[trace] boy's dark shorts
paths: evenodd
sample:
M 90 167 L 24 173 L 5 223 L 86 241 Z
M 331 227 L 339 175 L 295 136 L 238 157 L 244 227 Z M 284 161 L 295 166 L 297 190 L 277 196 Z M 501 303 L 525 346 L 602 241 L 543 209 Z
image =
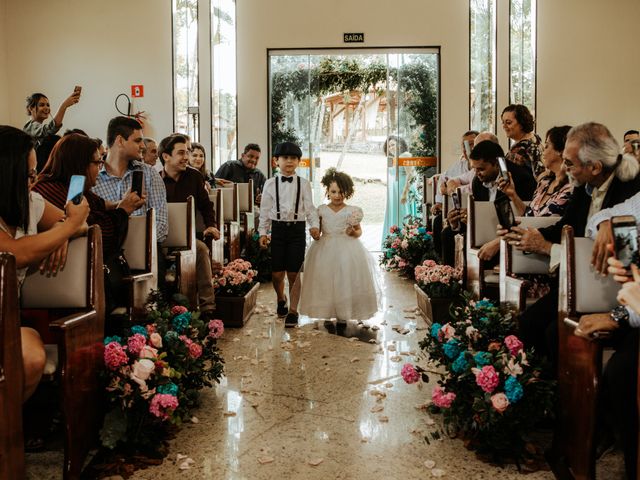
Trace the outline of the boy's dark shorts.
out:
M 292 222 L 272 221 L 271 244 L 272 266 L 272 272 L 279 272 L 284 271 L 294 273 L 301 271 L 304 260 L 306 245 L 306 221 Z

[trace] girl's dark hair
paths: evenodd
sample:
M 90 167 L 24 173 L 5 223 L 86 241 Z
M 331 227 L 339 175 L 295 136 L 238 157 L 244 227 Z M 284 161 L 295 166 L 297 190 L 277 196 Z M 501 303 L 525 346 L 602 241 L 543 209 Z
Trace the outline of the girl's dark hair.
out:
M 41 93 L 33 93 L 33 94 L 27 97 L 26 100 L 26 109 L 27 115 L 31 115 L 30 109 L 36 107 L 38 103 L 41 98 L 47 98 L 47 96 Z
M 35 146 L 32 137 L 21 130 L 10 126 L 0 125 L 0 169 L 2 173 L 0 177 L 0 216 L 7 225 L 22 228 L 26 233 L 29 225 L 29 190 L 28 179 L 29 175 L 28 156 Z
M 94 159 L 94 155 L 98 148 L 96 141 L 86 136 L 77 133 L 73 133 L 65 136 L 56 143 L 52 150 L 48 160 L 40 176 L 52 181 L 57 181 L 68 184 L 72 175 L 86 175 L 87 168 Z M 90 188 L 87 184 L 86 189 Z
M 561 152 L 564 150 L 566 139 L 568 133 L 572 127 L 567 125 L 563 126 L 558 126 L 550 128 L 547 132 L 545 138 L 548 138 L 556 151 Z
M 355 192 L 354 189 L 354 185 L 353 181 L 349 175 L 343 172 L 339 172 L 334 168 L 329 168 L 325 173 L 321 180 L 321 184 L 325 187 L 327 196 L 328 198 L 328 191 L 332 183 L 335 182 L 346 200 L 351 198 Z
M 408 147 L 406 141 L 401 137 L 393 135 L 390 135 L 384 143 L 383 146 L 383 151 L 387 156 L 389 155 L 388 148 L 388 144 L 390 140 L 395 140 L 396 142 L 397 153 L 396 156 L 398 156 L 402 153 L 408 151 Z
M 528 108 L 524 105 L 518 104 L 511 104 L 504 108 L 502 112 L 501 117 L 506 112 L 513 112 L 515 117 L 517 121 L 520 125 L 525 133 L 529 133 L 533 131 L 535 125 L 533 117 L 531 113 Z

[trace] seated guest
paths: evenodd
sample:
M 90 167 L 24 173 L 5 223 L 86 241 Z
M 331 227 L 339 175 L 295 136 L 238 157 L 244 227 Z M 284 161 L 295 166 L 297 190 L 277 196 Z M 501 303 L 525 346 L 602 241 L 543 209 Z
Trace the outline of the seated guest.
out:
M 624 153 L 634 153 L 634 145 L 640 142 L 640 132 L 637 130 L 628 130 L 623 137 L 623 149 Z
M 477 144 L 473 149 L 470 156 L 470 165 L 476 173 L 472 183 L 472 193 L 475 201 L 494 201 L 505 195 L 498 187 L 499 168 L 498 157 L 503 157 L 504 153 L 500 145 L 489 140 L 485 140 Z M 530 169 L 507 161 L 507 169 L 510 174 L 517 193 L 520 198 L 530 200 L 537 185 Z M 449 226 L 442 231 L 442 248 L 447 254 L 443 259 L 448 265 L 453 265 L 454 259 L 454 237 L 457 230 L 461 230 L 464 234 L 466 227 L 460 225 L 460 217 L 462 212 L 455 209 L 449 212 L 448 220 Z M 486 261 L 494 258 L 499 251 L 501 239 L 497 238 L 480 247 L 479 258 Z
M 135 192 L 129 191 L 121 201 L 116 204 L 110 204 L 90 190 L 95 186 L 98 173 L 104 164 L 99 154 L 97 143 L 91 138 L 78 134 L 70 134 L 63 137 L 54 148 L 49 159 L 32 190 L 39 193 L 56 207 L 63 209 L 66 202 L 69 183 L 72 175 L 82 175 L 86 177 L 84 195 L 88 202 L 90 211 L 87 221 L 89 225 L 97 224 L 101 226 L 104 264 L 112 268 L 117 264 L 117 257 L 121 254 L 122 246 L 126 237 L 128 228 L 128 217 L 136 210 L 144 205 L 144 193 L 141 199 Z M 110 285 L 109 276 L 105 276 L 105 285 L 107 301 L 107 312 L 111 312 L 115 306 L 123 306 L 124 299 L 119 285 Z
M 0 126 L 0 169 L 3 173 L 0 177 L 0 251 L 11 253 L 15 255 L 19 287 L 25 278 L 27 267 L 39 264 L 41 273 L 56 274 L 58 270 L 64 266 L 61 260 L 65 258 L 68 240 L 86 227 L 85 221 L 89 211 L 89 207 L 85 199 L 78 205 L 69 204 L 65 206 L 67 212 L 58 209 L 45 200 L 37 193 L 29 191 L 30 184 L 36 179 L 36 158 L 33 139 L 21 130 L 8 126 Z M 23 400 L 27 399 L 35 390 L 43 373 L 46 357 L 43 344 L 38 333 L 34 329 L 22 327 L 21 332 L 25 382 L 24 381 Z
M 48 98 L 43 93 L 35 93 L 26 98 L 27 104 L 26 106 L 27 114 L 32 118 L 24 125 L 23 130 L 34 138 L 36 149 L 38 148 L 45 137 L 55 134 L 61 129 L 67 108 L 79 102 L 81 91 L 76 87 L 71 95 L 65 99 L 54 116 L 52 121 L 48 123 L 43 123 L 50 117 L 51 109 Z
M 511 104 L 504 109 L 501 115 L 502 125 L 507 137 L 515 142 L 505 156 L 506 160 L 517 164 L 526 166 L 530 168 L 537 179 L 544 169 L 541 159 L 542 153 L 541 140 L 539 136 L 535 134 L 534 129 L 535 124 L 532 114 L 526 106 L 519 104 Z
M 189 165 L 200 172 L 205 180 L 205 187 L 209 193 L 213 187 L 215 189 L 215 178 L 207 168 L 206 165 L 206 153 L 203 145 L 199 143 L 193 142 L 191 145 L 191 155 L 189 161 Z
M 177 133 L 163 139 L 159 146 L 159 156 L 163 159 L 164 169 L 161 173 L 166 188 L 167 202 L 185 202 L 190 195 L 194 197 L 196 209 L 201 213 L 206 228 L 203 232 L 203 236 L 211 236 L 216 240 L 220 238 L 220 232 L 216 227 L 212 204 L 205 189 L 203 176 L 195 169 L 188 165 L 189 154 L 187 144 L 187 138 Z M 212 281 L 212 270 L 210 254 L 207 246 L 201 240 L 196 240 L 196 257 L 197 285 L 199 301 L 199 307 L 205 317 L 212 317 L 215 307 L 215 296 Z
M 152 167 L 158 172 L 162 171 L 162 166 L 161 162 L 158 162 L 158 149 L 156 141 L 152 138 L 148 137 L 143 137 L 144 151 L 143 162 Z
M 265 175 L 258 169 L 256 168 L 261 154 L 260 146 L 254 143 L 250 143 L 245 146 L 241 159 L 236 161 L 233 160 L 223 163 L 215 174 L 216 181 L 221 185 L 231 182 L 236 183 L 247 183 L 250 179 L 253 180 L 254 196 L 254 201 L 256 205 L 260 205 L 261 195 L 266 179 Z
M 458 188 L 462 187 L 462 191 L 470 191 L 471 187 L 470 186 L 475 176 L 474 170 L 470 168 L 470 170 L 459 175 L 448 179 L 445 187 L 445 191 L 440 192 L 444 194 L 450 194 Z M 499 145 L 498 137 L 495 134 L 485 131 L 478 134 L 474 139 L 471 146 L 472 148 L 476 145 L 483 141 L 489 140 Z
M 622 202 L 640 191 L 640 167 L 634 156 L 619 154 L 620 149 L 618 144 L 605 126 L 597 123 L 587 123 L 572 128 L 568 133 L 563 155 L 565 168 L 574 187 L 574 191 L 562 217 L 556 224 L 540 229 L 514 227 L 507 236 L 516 249 L 551 256 L 551 268 L 555 269 L 559 263 L 559 246 L 563 225 L 571 225 L 577 237 L 585 236 L 585 229 L 588 220 L 602 209 L 611 207 Z M 520 334 L 524 343 L 533 345 L 539 353 L 550 355 L 555 361 L 557 353 L 557 329 L 555 321 L 558 301 L 558 286 L 553 286 L 550 292 L 524 311 L 520 319 Z M 594 248 L 598 249 L 598 241 Z

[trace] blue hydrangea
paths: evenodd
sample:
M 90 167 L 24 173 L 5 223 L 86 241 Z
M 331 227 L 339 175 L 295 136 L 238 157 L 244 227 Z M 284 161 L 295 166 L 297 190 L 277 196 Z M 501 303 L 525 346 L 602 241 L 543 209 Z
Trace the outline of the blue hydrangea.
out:
M 505 394 L 510 403 L 515 403 L 519 401 L 523 395 L 523 390 L 522 386 L 515 377 L 511 376 L 505 381 Z
M 442 326 L 441 324 L 437 323 L 433 323 L 431 327 L 431 336 L 434 338 L 438 339 L 439 337 L 439 332 Z
M 480 367 L 491 364 L 491 356 L 489 353 L 485 352 L 479 352 L 474 355 L 474 361 L 477 366 Z
M 460 373 L 466 370 L 469 366 L 469 364 L 466 358 L 465 352 L 461 352 L 453 363 L 452 366 L 452 370 L 457 373 Z
M 104 338 L 104 345 L 106 345 L 112 342 L 116 342 L 120 344 L 122 344 L 122 338 L 119 336 L 110 336 Z
M 132 335 L 136 334 L 140 334 L 144 336 L 146 338 L 148 338 L 148 333 L 145 327 L 144 327 L 140 325 L 136 325 L 132 327 L 131 328 L 131 333 Z
M 419 227 L 417 230 L 419 234 L 423 235 L 424 234 L 427 232 L 425 227 Z
M 432 237 L 430 234 L 426 233 L 425 233 L 423 238 L 425 239 L 423 240 L 429 241 L 433 238 Z
M 178 386 L 171 382 L 170 383 L 164 384 L 157 387 L 157 393 L 162 394 L 167 394 L 175 396 L 179 395 L 178 394 Z
M 177 342 L 179 341 L 178 334 L 176 331 L 169 331 L 165 334 L 164 338 L 164 342 L 169 345 L 173 345 Z
M 488 323 L 489 321 L 488 317 L 484 316 L 483 318 L 482 316 L 479 320 L 484 323 Z
M 191 312 L 185 312 L 173 318 L 172 323 L 173 327 L 177 332 L 181 332 L 189 326 L 191 318 Z
M 493 307 L 493 303 L 489 300 L 480 300 L 475 303 L 476 308 L 491 308 Z
M 453 359 L 457 357 L 460 352 L 459 342 L 456 339 L 452 339 L 443 345 L 443 350 L 445 354 L 449 359 Z

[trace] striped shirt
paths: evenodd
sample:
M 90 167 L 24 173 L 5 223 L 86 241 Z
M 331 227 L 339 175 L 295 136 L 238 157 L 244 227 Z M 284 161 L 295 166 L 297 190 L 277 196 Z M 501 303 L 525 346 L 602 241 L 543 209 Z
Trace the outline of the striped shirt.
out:
M 147 208 L 154 208 L 156 217 L 157 242 L 161 243 L 166 239 L 168 232 L 168 215 L 165 185 L 158 172 L 152 167 L 140 161 L 134 160 L 129 162 L 128 168 L 122 178 L 109 174 L 104 165 L 99 172 L 92 191 L 107 201 L 118 202 L 130 191 L 132 182 L 132 172 L 141 169 L 144 173 L 144 185 L 143 190 L 147 195 L 146 204 L 131 214 L 135 216 L 140 216 L 146 213 Z

